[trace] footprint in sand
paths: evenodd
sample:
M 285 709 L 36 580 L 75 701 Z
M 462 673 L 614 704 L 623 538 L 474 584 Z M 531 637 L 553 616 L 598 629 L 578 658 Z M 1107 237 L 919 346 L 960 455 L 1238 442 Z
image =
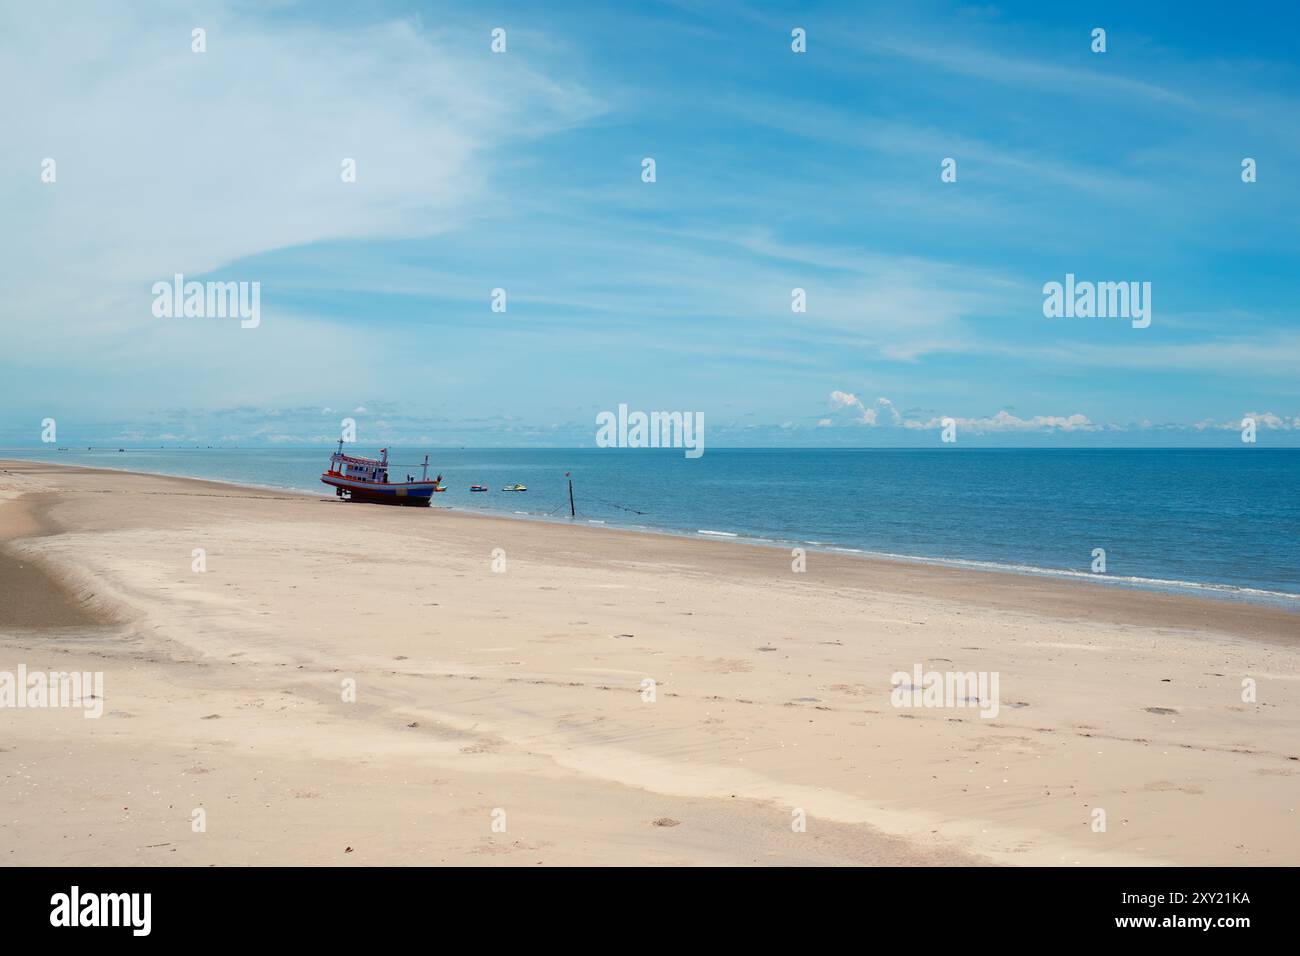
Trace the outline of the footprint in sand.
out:
M 753 666 L 751 662 L 744 660 L 720 658 L 710 659 L 696 658 L 700 670 L 713 673 L 746 673 L 751 671 Z
M 1157 792 L 1176 791 L 1194 795 L 1199 795 L 1204 792 L 1200 787 L 1193 785 L 1185 785 L 1181 786 L 1169 781 L 1156 781 L 1146 784 L 1144 789 Z

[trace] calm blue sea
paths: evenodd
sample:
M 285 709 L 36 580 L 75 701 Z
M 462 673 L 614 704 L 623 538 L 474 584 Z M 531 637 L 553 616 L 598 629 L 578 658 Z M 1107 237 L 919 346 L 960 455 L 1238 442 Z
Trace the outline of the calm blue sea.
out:
M 595 449 L 432 449 L 431 473 L 440 472 L 450 490 L 435 499 L 441 507 L 569 521 L 565 472 L 573 472 L 579 521 L 692 535 L 728 536 L 795 546 L 1090 578 L 1093 548 L 1106 549 L 1107 578 L 1114 583 L 1300 605 L 1300 449 L 1074 450 L 959 449 L 823 450 L 709 449 L 701 459 L 687 460 L 680 451 Z M 332 449 L 177 449 L 110 451 L 0 450 L 0 457 L 25 458 L 223 480 L 326 494 L 318 479 Z M 425 450 L 397 449 L 390 453 L 394 474 L 415 473 Z M 529 486 L 525 493 L 504 493 L 502 487 L 519 481 Z M 474 482 L 490 486 L 487 494 L 468 492 Z M 378 449 L 349 445 L 353 453 L 370 454 Z

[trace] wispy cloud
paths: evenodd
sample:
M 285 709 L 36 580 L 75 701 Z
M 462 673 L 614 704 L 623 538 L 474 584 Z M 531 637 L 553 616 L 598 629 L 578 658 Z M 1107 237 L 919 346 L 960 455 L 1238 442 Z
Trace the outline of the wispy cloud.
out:
M 199 17 L 167 3 L 85 5 L 80 17 L 39 7 L 10 7 L 0 37 L 0 84 L 32 93 L 8 98 L 0 113 L 9 146 L 0 162 L 0 200 L 7 212 L 0 250 L 7 263 L 0 280 L 11 323 L 5 333 L 14 352 L 44 354 L 55 332 L 62 368 L 101 364 L 107 353 L 124 362 L 188 362 L 222 374 L 247 361 L 273 381 L 290 354 L 309 361 L 313 341 L 357 349 L 355 333 L 321 324 L 300 328 L 270 282 L 265 305 L 277 315 L 253 339 L 205 334 L 194 325 L 164 329 L 150 313 L 150 284 L 175 273 L 200 276 L 256 255 L 317 242 L 427 236 L 465 227 L 480 203 L 492 202 L 491 173 L 511 147 L 599 115 L 601 100 L 531 57 L 497 58 L 454 41 L 454 21 L 440 17 L 435 29 L 415 17 L 365 22 L 318 22 L 288 15 L 266 20 L 239 4 L 207 5 Z M 189 31 L 200 23 L 207 31 L 207 53 L 191 52 Z M 39 162 L 46 156 L 56 161 L 57 183 L 41 184 Z M 342 182 L 343 160 L 356 160 L 356 182 Z M 353 351 L 352 375 L 364 374 L 364 352 Z M 335 375 L 344 371 L 325 364 L 314 371 Z M 277 323 L 288 336 L 272 344 Z

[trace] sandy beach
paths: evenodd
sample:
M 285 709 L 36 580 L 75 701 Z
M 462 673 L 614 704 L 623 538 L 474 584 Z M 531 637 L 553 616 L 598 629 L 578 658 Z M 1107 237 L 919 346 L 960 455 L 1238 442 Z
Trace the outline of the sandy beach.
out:
M 0 461 L 0 670 L 104 672 L 104 716 L 91 720 L 73 708 L 0 709 L 0 861 L 14 865 L 386 864 L 555 865 L 803 864 L 1298 865 L 1300 852 L 1300 616 L 1281 609 L 1048 579 L 892 563 L 812 552 L 796 574 L 790 550 L 422 509 L 389 508 L 191 480 Z M 923 671 L 997 673 L 1000 707 L 987 719 L 977 706 L 894 707 L 890 675 Z

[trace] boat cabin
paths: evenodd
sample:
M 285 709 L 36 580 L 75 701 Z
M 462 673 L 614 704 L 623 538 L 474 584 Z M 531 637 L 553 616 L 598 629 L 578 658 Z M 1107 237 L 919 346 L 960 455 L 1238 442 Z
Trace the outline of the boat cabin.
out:
M 376 483 L 388 483 L 388 472 L 387 449 L 382 449 L 380 460 L 342 454 L 342 441 L 339 449 L 331 456 L 328 474 L 358 481 Z

